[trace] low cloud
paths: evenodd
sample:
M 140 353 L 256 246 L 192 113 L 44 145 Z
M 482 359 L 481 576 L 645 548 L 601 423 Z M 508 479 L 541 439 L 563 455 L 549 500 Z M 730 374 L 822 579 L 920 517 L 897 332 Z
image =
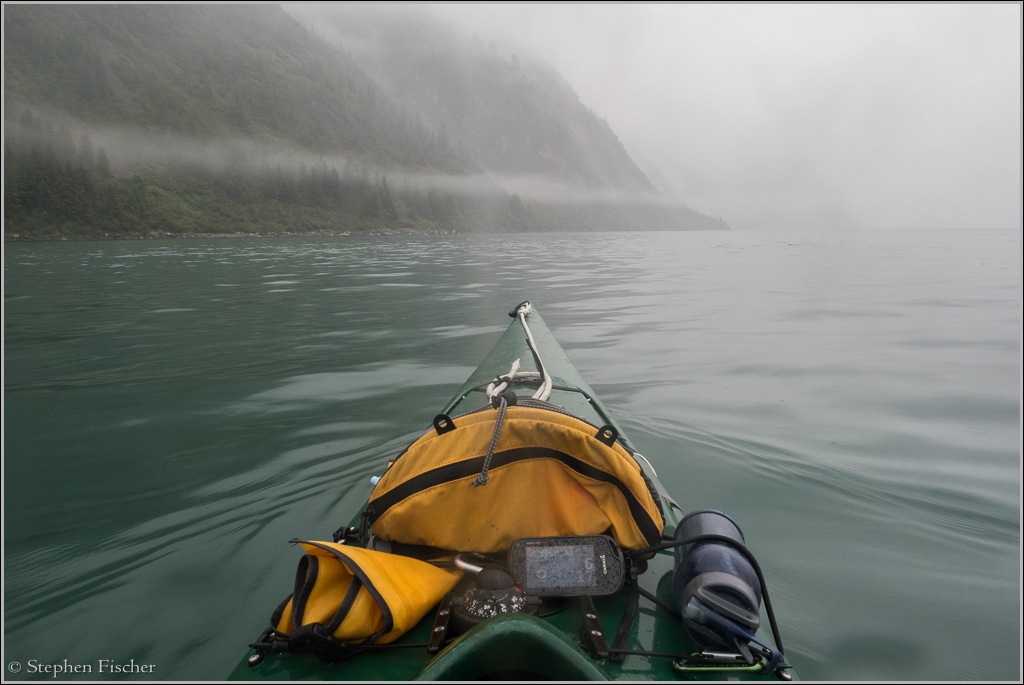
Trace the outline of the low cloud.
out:
M 528 51 L 549 60 L 568 80 L 584 102 L 607 121 L 649 174 L 690 205 L 725 217 L 736 228 L 930 228 L 1021 227 L 1022 206 L 1021 71 L 1021 5 L 976 3 L 907 5 L 432 5 L 429 9 L 467 32 L 498 41 L 503 51 Z
M 70 134 L 72 142 L 77 143 L 83 135 L 88 136 L 93 149 L 103 149 L 116 176 L 132 173 L 140 166 L 153 165 L 171 168 L 178 167 L 198 168 L 215 173 L 257 174 L 279 168 L 287 172 L 298 172 L 302 166 L 308 169 L 325 166 L 343 172 L 349 164 L 375 178 L 383 174 L 392 186 L 425 191 L 434 189 L 468 197 L 477 197 L 504 193 L 539 202 L 556 205 L 633 203 L 675 207 L 685 205 L 669 195 L 576 187 L 543 175 L 512 176 L 489 173 L 455 175 L 440 173 L 409 172 L 403 169 L 366 165 L 353 155 L 319 155 L 295 149 L 285 144 L 241 138 L 219 139 L 196 138 L 177 134 L 157 133 L 130 127 L 93 127 L 85 125 L 62 113 L 47 114 Z M 18 136 L 25 133 L 17 120 L 5 121 L 8 135 Z

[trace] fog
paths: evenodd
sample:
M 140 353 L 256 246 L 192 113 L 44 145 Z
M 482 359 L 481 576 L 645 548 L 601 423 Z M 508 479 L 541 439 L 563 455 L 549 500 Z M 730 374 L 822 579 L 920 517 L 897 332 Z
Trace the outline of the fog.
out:
M 348 5 L 346 11 L 433 15 L 450 26 L 436 40 L 452 39 L 452 32 L 486 42 L 507 59 L 515 53 L 525 68 L 538 60 L 553 66 L 597 116 L 605 120 L 661 195 L 573 187 L 567 180 L 535 175 L 526 164 L 513 168 L 478 163 L 490 172 L 457 176 L 373 167 L 393 182 L 466 194 L 491 194 L 496 188 L 545 203 L 641 202 L 684 207 L 724 219 L 733 229 L 853 229 L 1022 228 L 1021 4 L 911 4 L 907 5 L 472 4 Z M 104 146 L 115 171 L 124 172 L 137 162 L 198 164 L 213 169 L 315 166 L 323 163 L 343 171 L 347 158 L 295 151 L 288 143 L 195 139 L 139 129 L 84 125 L 70 116 L 58 116 L 76 135 L 88 132 L 96 146 Z M 322 18 L 340 10 L 330 5 L 287 5 L 283 8 L 322 37 L 358 58 L 378 46 L 373 31 L 338 31 Z M 522 123 L 514 114 L 499 123 L 506 132 Z M 428 128 L 439 123 L 423 112 Z
M 933 5 L 679 5 L 550 5 L 534 4 L 430 5 L 426 8 L 466 32 L 497 42 L 501 50 L 545 58 L 572 84 L 583 102 L 606 120 L 653 183 L 700 212 L 722 216 L 736 229 L 951 228 L 1022 227 L 1021 53 L 1021 5 L 972 3 Z
M 672 194 L 583 188 L 553 181 L 543 175 L 511 175 L 480 173 L 459 175 L 410 171 L 406 169 L 376 165 L 369 168 L 356 157 L 333 154 L 319 154 L 298 150 L 285 144 L 239 138 L 223 139 L 200 139 L 178 134 L 154 132 L 132 127 L 99 127 L 85 124 L 64 113 L 54 113 L 53 117 L 68 133 L 69 145 L 86 135 L 94 149 L 103 149 L 115 174 L 130 174 L 137 164 L 195 167 L 214 173 L 228 171 L 234 174 L 256 175 L 275 169 L 295 173 L 302 167 L 309 169 L 322 167 L 333 168 L 341 173 L 351 164 L 373 176 L 382 174 L 393 184 L 424 191 L 434 189 L 468 197 L 489 196 L 502 192 L 550 204 L 562 205 L 616 203 L 636 203 L 675 207 L 687 205 Z M 34 133 L 24 131 L 17 120 L 6 122 L 6 134 L 16 140 L 26 137 L 32 142 Z

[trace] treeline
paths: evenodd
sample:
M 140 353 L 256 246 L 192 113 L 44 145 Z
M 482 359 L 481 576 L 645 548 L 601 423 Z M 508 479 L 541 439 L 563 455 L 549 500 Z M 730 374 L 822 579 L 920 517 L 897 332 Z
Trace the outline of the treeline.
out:
M 38 119 L 27 110 L 22 116 L 18 127 L 7 126 L 4 143 L 4 210 L 5 232 L 77 232 L 102 228 L 115 232 L 126 232 L 138 225 L 145 206 L 144 185 L 139 177 L 117 181 L 112 176 L 109 161 L 103 148 L 95 149 L 87 136 L 81 136 L 77 142 L 66 128 L 57 128 L 50 122 Z
M 343 171 L 321 162 L 310 167 L 300 164 L 297 170 L 265 166 L 255 172 L 231 168 L 222 173 L 199 169 L 192 171 L 196 178 L 209 187 L 218 189 L 232 200 L 245 203 L 268 201 L 345 213 L 393 226 L 404 220 L 415 222 L 421 218 L 440 226 L 452 228 L 463 227 L 469 206 L 464 198 L 432 188 L 425 191 L 413 190 L 407 186 L 393 191 L 385 175 L 371 173 L 365 166 L 347 165 Z
M 340 170 L 322 160 L 310 165 L 272 166 L 263 159 L 235 152 L 216 167 L 198 162 L 131 165 L 122 159 L 110 159 L 102 146 L 96 147 L 87 134 L 75 133 L 27 109 L 12 113 L 5 126 L 4 177 L 4 235 L 132 235 L 218 233 L 370 232 L 391 230 L 485 232 L 724 229 L 722 221 L 682 208 L 669 208 L 643 203 L 534 203 L 494 188 L 469 195 L 435 187 L 414 186 L 404 177 L 391 178 L 353 159 Z
M 416 189 L 403 180 L 396 189 L 384 175 L 352 162 L 340 171 L 322 161 L 311 166 L 285 167 L 250 163 L 240 155 L 219 170 L 198 164 L 172 166 L 146 165 L 115 175 L 104 148 L 94 146 L 88 135 L 77 135 L 25 110 L 15 125 L 8 125 L 5 137 L 4 222 L 6 235 L 91 234 L 117 235 L 171 233 L 362 231 L 408 229 L 420 231 L 536 230 L 530 211 L 517 195 L 510 197 L 499 191 L 473 198 L 436 188 Z

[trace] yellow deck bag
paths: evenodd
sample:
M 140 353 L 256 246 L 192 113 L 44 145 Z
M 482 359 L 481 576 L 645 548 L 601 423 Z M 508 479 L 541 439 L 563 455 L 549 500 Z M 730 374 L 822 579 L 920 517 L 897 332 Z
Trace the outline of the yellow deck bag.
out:
M 297 540 L 307 552 L 298 566 L 293 594 L 274 613 L 271 620 L 279 639 L 296 634 L 297 629 L 314 624 L 322 624 L 325 633 L 345 642 L 383 644 L 393 641 L 410 629 L 453 588 L 461 575 L 460 571 L 443 569 L 415 559 L 336 543 Z
M 373 535 L 385 540 L 465 552 L 493 553 L 508 549 L 517 538 L 609 534 L 624 548 L 639 549 L 659 543 L 664 525 L 653 487 L 631 455 L 605 431 L 573 416 L 534 406 L 508 406 L 487 471 L 486 484 L 474 486 L 481 473 L 495 429 L 498 409 L 487 409 L 452 419 L 437 417 L 434 428 L 420 438 L 395 460 L 373 489 L 366 514 Z

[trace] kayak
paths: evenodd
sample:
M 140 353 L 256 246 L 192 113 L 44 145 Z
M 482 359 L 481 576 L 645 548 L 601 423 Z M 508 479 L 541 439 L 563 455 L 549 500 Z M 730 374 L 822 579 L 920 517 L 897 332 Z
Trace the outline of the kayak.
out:
M 705 510 L 687 513 L 665 490 L 655 470 L 595 396 L 529 301 L 508 312 L 513 321 L 488 355 L 436 417 L 423 436 L 381 468 L 364 508 L 329 541 L 292 540 L 304 548 L 293 591 L 276 610 L 268 606 L 270 624 L 230 675 L 231 680 L 331 679 L 336 680 L 675 680 L 792 680 L 763 576 L 736 523 L 724 512 Z

